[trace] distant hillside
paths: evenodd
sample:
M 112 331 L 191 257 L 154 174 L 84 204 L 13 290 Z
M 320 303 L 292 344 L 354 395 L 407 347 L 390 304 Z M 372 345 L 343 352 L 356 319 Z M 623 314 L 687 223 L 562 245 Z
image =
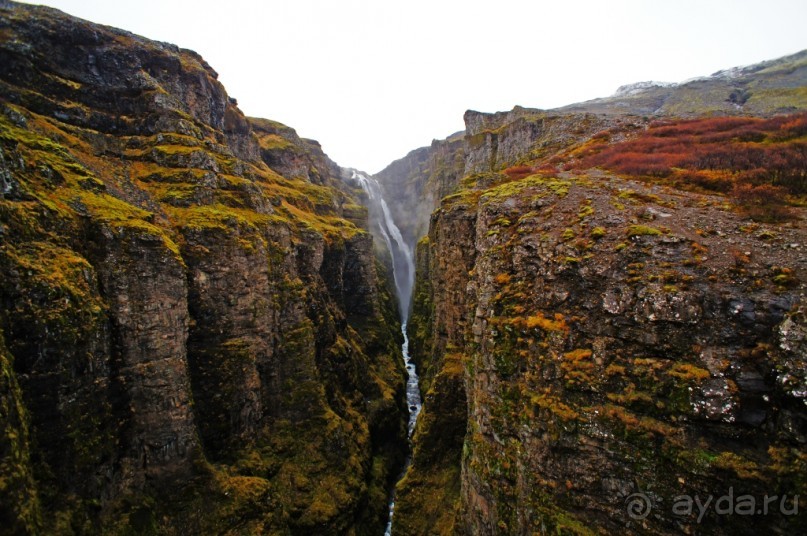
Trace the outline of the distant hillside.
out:
M 698 78 L 677 84 L 650 82 L 641 82 L 622 87 L 612 96 L 570 105 L 555 110 L 561 112 L 588 112 L 602 114 L 620 114 L 686 116 L 710 114 L 736 114 L 767 115 L 791 112 L 807 108 L 807 49 L 795 54 L 749 66 L 722 70 L 707 77 Z

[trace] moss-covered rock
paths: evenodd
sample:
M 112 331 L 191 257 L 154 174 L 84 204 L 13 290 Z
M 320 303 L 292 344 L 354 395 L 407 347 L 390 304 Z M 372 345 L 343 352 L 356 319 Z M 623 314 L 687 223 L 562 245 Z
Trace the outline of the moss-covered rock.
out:
M 172 534 L 224 533 L 376 534 L 386 521 L 386 494 L 405 456 L 405 399 L 396 308 L 373 256 L 366 212 L 316 142 L 299 139 L 292 129 L 274 122 L 244 117 L 216 79 L 216 73 L 195 53 L 72 18 L 48 8 L 2 3 L 0 21 L 3 101 L 0 105 L 0 303 L 0 324 L 6 337 L 0 390 L 2 442 L 3 522 L 18 532 L 43 530 L 49 533 Z
M 38 494 L 32 471 L 28 416 L 13 366 L 12 359 L 5 346 L 2 332 L 0 332 L 0 521 L 8 534 L 36 534 L 41 528 L 41 514 Z

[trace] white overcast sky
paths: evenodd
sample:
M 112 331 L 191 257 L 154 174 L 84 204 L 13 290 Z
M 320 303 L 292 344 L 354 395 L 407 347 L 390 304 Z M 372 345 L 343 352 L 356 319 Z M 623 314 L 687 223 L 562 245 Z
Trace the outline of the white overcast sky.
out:
M 218 72 L 222 82 L 247 115 L 270 118 L 291 125 L 302 136 L 316 139 L 339 165 L 376 172 L 413 149 L 463 129 L 462 115 L 466 109 L 493 112 L 518 106 L 550 108 L 611 94 L 621 84 L 645 80 L 680 81 L 735 66 L 771 59 L 807 48 L 807 0 L 595 0 L 591 1 L 363 0 L 47 0 L 39 1 L 77 16 L 198 51 Z

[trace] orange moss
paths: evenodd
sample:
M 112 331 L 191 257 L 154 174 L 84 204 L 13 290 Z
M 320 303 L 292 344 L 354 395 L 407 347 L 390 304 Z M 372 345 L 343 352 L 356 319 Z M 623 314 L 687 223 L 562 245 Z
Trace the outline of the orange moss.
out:
M 688 363 L 675 363 L 668 373 L 670 375 L 686 381 L 702 381 L 709 378 L 711 375 L 709 371 Z
M 576 362 L 581 360 L 590 358 L 592 355 L 592 351 L 589 349 L 577 349 L 570 352 L 564 354 L 565 359 Z
M 569 332 L 570 328 L 565 322 L 565 318 L 562 314 L 558 313 L 555 314 L 553 319 L 548 319 L 543 313 L 539 312 L 536 314 L 528 317 L 524 320 L 524 324 L 528 329 L 539 328 L 548 332 L 556 332 L 560 331 Z
M 505 273 L 499 273 L 501 274 L 496 275 L 494 279 L 495 282 L 499 285 L 504 285 L 508 284 L 511 280 L 511 276 L 509 274 Z

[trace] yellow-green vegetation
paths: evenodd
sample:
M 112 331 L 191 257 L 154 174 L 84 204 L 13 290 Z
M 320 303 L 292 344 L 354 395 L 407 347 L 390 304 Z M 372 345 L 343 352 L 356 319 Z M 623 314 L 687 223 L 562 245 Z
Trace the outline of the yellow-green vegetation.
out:
M 86 167 L 64 146 L 60 145 L 45 135 L 12 124 L 5 115 L 0 114 L 0 142 L 13 143 L 24 158 L 28 159 L 33 172 L 17 174 L 24 188 L 45 208 L 60 219 L 73 220 L 80 216 L 88 216 L 113 228 L 124 229 L 128 232 L 143 233 L 159 238 L 170 251 L 179 257 L 179 251 L 169 232 L 154 223 L 154 214 L 106 193 L 106 185 L 91 170 Z M 34 123 L 40 125 L 48 124 L 40 120 Z M 28 210 L 37 210 L 32 205 Z
M 551 319 L 546 317 L 541 311 L 536 314 L 525 318 L 523 324 L 527 329 L 539 328 L 548 332 L 553 332 L 557 331 L 568 332 L 570 328 L 566 323 L 564 315 L 560 313 L 555 313 Z M 514 325 L 521 325 L 520 319 L 514 321 Z
M 270 150 L 288 150 L 296 147 L 287 139 L 276 134 L 268 134 L 260 138 L 261 149 Z
M 494 327 L 501 327 L 505 329 L 514 328 L 521 330 L 528 330 L 539 329 L 547 333 L 558 332 L 568 332 L 570 328 L 566 323 L 564 315 L 560 313 L 556 313 L 553 317 L 546 317 L 543 312 L 538 312 L 530 316 L 495 317 L 490 319 L 489 324 Z
M 593 228 L 590 233 L 590 237 L 595 240 L 598 240 L 602 238 L 606 235 L 606 231 L 604 227 L 602 227 L 598 226 Z
M 399 483 L 396 501 L 396 513 L 394 519 L 395 531 L 407 534 L 431 534 L 445 536 L 454 535 L 460 510 L 460 463 L 450 462 L 442 466 L 425 471 L 410 470 Z
M 560 367 L 563 373 L 563 377 L 568 387 L 583 387 L 594 384 L 596 380 L 594 376 L 596 369 L 596 365 L 591 359 L 592 351 L 588 349 L 576 349 L 563 355 Z
M 607 404 L 597 409 L 598 414 L 604 419 L 611 422 L 624 434 L 626 438 L 634 434 L 641 436 L 648 437 L 657 436 L 676 443 L 680 442 L 680 437 L 681 433 L 678 428 L 663 421 L 632 412 L 618 405 Z
M 662 231 L 656 228 L 648 226 L 642 225 L 630 225 L 627 230 L 626 233 L 629 238 L 640 236 L 657 236 L 662 234 Z
M 32 473 L 27 413 L 23 404 L 22 393 L 18 384 L 11 357 L 7 352 L 2 331 L 0 331 L 0 519 L 4 520 L 4 530 L 10 533 L 27 534 L 37 533 L 41 526 L 40 506 Z
M 590 198 L 580 209 L 578 213 L 578 218 L 582 220 L 593 215 L 595 212 L 595 210 L 591 203 Z
M 797 286 L 799 283 L 799 279 L 791 268 L 774 266 L 772 269 L 773 274 L 772 281 L 777 285 L 784 288 Z
M 32 284 L 49 289 L 48 293 L 52 295 L 58 293 L 75 303 L 86 306 L 89 311 L 96 314 L 101 313 L 101 307 L 99 302 L 92 299 L 91 280 L 87 277 L 94 271 L 88 261 L 71 250 L 53 245 L 45 242 L 33 242 L 17 246 L 8 246 L 3 253 L 8 256 L 8 259 L 27 273 Z M 58 309 L 52 313 L 56 317 L 60 317 L 64 314 L 64 310 Z
M 421 390 L 428 390 L 431 380 L 435 373 L 428 358 L 432 355 L 433 348 L 432 331 L 432 325 L 434 313 L 433 292 L 429 271 L 430 253 L 430 241 L 428 235 L 419 241 L 416 246 L 416 258 L 417 262 L 415 284 L 413 291 L 410 317 L 407 323 L 411 355 L 427 357 L 418 362 L 418 371 L 420 375 Z M 507 274 L 499 274 L 506 277 Z
M 158 237 L 170 251 L 180 259 L 179 247 L 164 229 L 150 222 L 155 215 L 109 195 L 100 195 L 89 192 L 79 196 L 78 201 L 81 207 L 85 207 L 89 215 L 113 228 L 120 228 L 128 231 L 141 232 L 148 235 Z
M 639 192 L 631 189 L 621 190 L 617 197 L 620 199 L 627 200 L 637 204 L 656 204 L 664 206 L 670 205 L 661 199 L 658 195 Z
M 764 110 L 773 110 L 802 109 L 807 108 L 807 87 L 803 86 L 796 88 L 775 88 L 755 89 L 748 101 L 748 105 L 761 108 Z
M 499 203 L 510 198 L 516 198 L 524 196 L 528 190 L 536 190 L 535 195 L 542 196 L 552 194 L 563 197 L 567 194 L 572 182 L 568 180 L 559 179 L 554 177 L 545 177 L 541 175 L 532 175 L 521 179 L 512 181 L 490 187 L 484 191 L 479 199 L 483 204 L 494 203 Z
M 723 469 L 733 471 L 739 477 L 745 479 L 756 479 L 760 478 L 759 468 L 758 464 L 741 456 L 734 452 L 726 451 L 717 455 L 713 462 L 714 466 Z
M 506 273 L 499 273 L 501 274 L 497 274 L 494 278 L 494 281 L 499 285 L 506 285 L 511 281 L 511 277 L 510 274 Z
M 656 402 L 651 394 L 637 389 L 634 383 L 629 383 L 625 390 L 620 393 L 607 393 L 608 400 L 622 406 L 628 406 L 651 407 L 657 404 Z M 607 375 L 610 371 L 606 371 Z

